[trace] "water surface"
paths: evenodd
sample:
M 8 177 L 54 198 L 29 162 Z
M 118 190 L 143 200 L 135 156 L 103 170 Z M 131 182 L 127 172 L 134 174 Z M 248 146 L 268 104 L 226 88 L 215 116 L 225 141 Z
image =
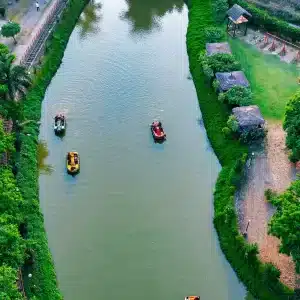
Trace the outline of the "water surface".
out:
M 66 300 L 104 299 L 143 300 L 183 299 L 186 294 L 200 294 L 202 300 L 242 300 L 245 292 L 220 250 L 212 221 L 213 211 L 212 194 L 216 178 L 220 167 L 208 143 L 205 131 L 201 124 L 201 116 L 193 83 L 189 78 L 188 58 L 186 54 L 185 37 L 187 25 L 187 10 L 180 0 L 127 0 L 104 1 L 89 4 L 72 35 L 61 67 L 54 78 L 47 92 L 44 102 L 40 139 L 46 141 L 50 155 L 43 164 L 51 166 L 52 171 L 40 176 L 40 194 L 51 251 L 55 262 L 59 284 Z M 65 154 L 71 150 L 79 151 L 81 158 L 81 172 L 75 179 L 65 173 Z M 150 132 L 149 125 L 156 117 L 162 121 L 167 134 L 167 141 L 162 145 L 154 144 Z M 53 135 L 52 118 L 58 112 L 66 113 L 68 124 L 66 135 L 63 140 Z

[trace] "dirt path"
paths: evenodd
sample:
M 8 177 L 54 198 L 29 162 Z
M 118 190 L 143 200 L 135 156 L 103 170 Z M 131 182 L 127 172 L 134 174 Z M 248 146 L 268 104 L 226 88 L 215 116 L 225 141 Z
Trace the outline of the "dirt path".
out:
M 264 191 L 269 188 L 277 192 L 283 192 L 290 184 L 294 177 L 294 169 L 292 165 L 289 161 L 285 146 L 285 133 L 282 128 L 282 124 L 268 124 L 268 132 L 266 141 L 265 150 L 255 153 L 248 171 L 247 181 L 242 191 L 243 195 L 239 201 L 239 209 L 241 213 L 240 223 L 241 231 L 245 230 L 248 220 L 250 220 L 250 225 L 248 229 L 248 242 L 257 243 L 259 247 L 260 257 L 264 262 L 272 262 L 281 272 L 281 281 L 290 287 L 295 289 L 295 270 L 293 261 L 289 256 L 278 253 L 279 240 L 275 237 L 271 236 L 267 234 L 267 228 L 269 220 L 274 212 L 274 208 L 265 200 Z

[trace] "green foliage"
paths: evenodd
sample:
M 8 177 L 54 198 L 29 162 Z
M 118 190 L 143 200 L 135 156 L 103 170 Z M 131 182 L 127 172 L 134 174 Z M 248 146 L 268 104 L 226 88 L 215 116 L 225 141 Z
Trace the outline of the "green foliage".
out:
M 21 30 L 21 28 L 19 24 L 14 22 L 9 22 L 5 24 L 1 27 L 1 34 L 5 37 L 12 37 L 16 44 L 15 35 L 17 35 Z
M 220 24 L 224 22 L 226 15 L 226 13 L 229 7 L 228 6 L 228 2 L 225 0 L 215 0 L 213 1 L 212 2 L 212 8 L 214 15 L 215 21 Z
M 283 124 L 283 128 L 285 129 L 287 133 L 286 142 L 287 147 L 291 150 L 290 159 L 294 162 L 300 160 L 300 91 L 298 91 L 289 101 L 286 106 L 285 119 Z
M 14 65 L 13 62 L 15 60 L 15 56 L 10 54 L 0 56 L 0 83 L 5 86 L 7 86 L 7 91 L 6 95 L 10 100 L 14 100 L 17 92 L 24 96 L 27 89 L 31 83 L 31 79 L 25 67 L 18 65 Z
M 14 139 L 13 135 L 11 134 L 7 134 L 4 132 L 3 123 L 3 122 L 0 118 L 0 154 L 1 154 L 7 151 L 13 151 L 14 149 L 13 143 Z M 1 190 L 0 192 L 1 194 Z
M 205 127 L 212 146 L 223 167 L 219 175 L 216 185 L 214 196 L 214 206 L 215 212 L 214 223 L 219 237 L 220 245 L 228 260 L 231 264 L 240 279 L 246 286 L 253 296 L 261 300 L 289 300 L 293 292 L 279 282 L 265 282 L 265 265 L 260 262 L 254 253 L 257 251 L 249 249 L 249 245 L 239 233 L 237 223 L 234 198 L 236 190 L 236 186 L 239 182 L 247 157 L 247 148 L 234 139 L 227 139 L 221 130 L 228 125 L 226 124 L 230 113 L 227 106 L 220 102 L 212 89 L 205 84 L 205 77 L 199 66 L 199 53 L 205 49 L 205 44 L 207 41 L 205 35 L 205 29 L 211 26 L 215 26 L 212 17 L 212 10 L 211 1 L 205 0 L 194 0 L 189 2 L 189 22 L 187 34 L 187 47 L 190 65 L 190 69 L 196 89 Z
M 199 61 L 202 67 L 202 70 L 207 78 L 212 80 L 212 78 L 216 72 L 228 72 L 240 70 L 241 66 L 240 65 L 234 58 L 231 54 L 217 54 L 210 56 L 205 55 L 205 51 L 201 51 L 199 55 Z
M 61 63 L 68 40 L 76 23 L 79 16 L 87 2 L 86 0 L 70 0 L 67 7 L 64 12 L 61 20 L 57 25 L 53 36 L 48 45 L 48 49 L 45 55 L 41 66 L 23 104 L 24 108 L 24 119 L 37 121 L 25 124 L 21 135 L 22 145 L 19 159 L 17 162 L 19 169 L 17 176 L 18 185 L 22 193 L 24 201 L 28 204 L 26 217 L 28 224 L 28 238 L 31 242 L 30 248 L 32 249 L 34 261 L 31 272 L 33 275 L 26 290 L 27 297 L 30 299 L 45 299 L 58 300 L 62 299 L 56 284 L 56 277 L 51 256 L 49 250 L 43 222 L 43 218 L 40 212 L 38 200 L 38 186 L 37 151 L 39 128 L 37 123 L 40 119 L 41 113 L 41 103 L 47 88 Z
M 25 243 L 20 234 L 16 225 L 10 224 L 0 223 L 0 265 L 6 264 L 14 268 L 16 268 L 23 264 L 24 259 Z
M 215 79 L 216 80 L 213 80 L 212 86 L 215 92 L 218 93 L 220 85 L 219 81 Z M 219 96 L 222 97 L 219 99 L 218 97 L 219 101 L 223 102 L 225 102 L 220 99 L 223 97 L 221 96 L 220 96 L 222 93 L 220 93 Z
M 243 131 L 240 135 L 240 138 L 241 142 L 246 143 L 244 144 L 260 141 L 265 137 L 266 133 L 264 129 L 262 128 L 254 128 L 252 129 L 247 131 Z
M 2 55 L 6 55 L 10 53 L 10 51 L 8 47 L 9 46 L 4 45 L 6 44 L 1 44 L 0 42 L 0 57 Z
M 270 199 L 271 203 L 277 206 L 277 210 L 270 222 L 269 227 L 269 233 L 277 237 L 281 240 L 280 250 L 281 252 L 292 256 L 295 263 L 297 272 L 300 273 L 300 201 L 299 203 L 300 195 L 300 180 L 298 179 L 292 183 L 290 187 L 282 194 L 276 197 L 271 197 Z
M 241 86 L 234 86 L 225 93 L 224 92 L 225 98 L 226 99 L 224 99 L 226 103 L 236 106 L 247 106 L 251 104 L 252 104 L 252 99 L 253 99 L 251 90 L 248 88 Z
M 19 293 L 18 288 L 16 283 L 17 279 L 17 274 L 16 270 L 12 268 L 5 265 L 1 265 L 3 266 L 0 266 L 0 299 L 5 300 L 22 300 L 23 298 L 21 294 Z
M 286 22 L 270 15 L 267 11 L 259 8 L 253 4 L 248 2 L 244 0 L 233 0 L 228 2 L 231 4 L 236 3 L 240 5 L 252 14 L 252 18 L 250 19 L 250 23 L 258 27 L 263 27 L 267 31 L 273 33 L 281 37 L 286 38 L 290 38 L 294 43 L 300 39 L 300 29 L 295 27 L 291 26 Z
M 239 127 L 238 122 L 235 116 L 234 115 L 230 115 L 227 122 L 228 129 L 229 127 L 231 131 L 235 133 L 236 132 L 238 131 Z
M 208 43 L 210 43 L 221 42 L 225 37 L 224 30 L 218 27 L 211 26 L 207 28 L 206 28 L 204 32 L 205 32 L 205 38 Z

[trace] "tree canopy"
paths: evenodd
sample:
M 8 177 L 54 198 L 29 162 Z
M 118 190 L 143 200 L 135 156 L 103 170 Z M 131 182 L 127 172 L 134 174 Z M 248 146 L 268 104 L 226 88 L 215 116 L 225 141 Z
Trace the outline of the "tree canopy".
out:
M 271 197 L 270 201 L 277 207 L 277 211 L 272 218 L 269 225 L 269 233 L 277 237 L 281 240 L 280 251 L 288 255 L 291 255 L 296 265 L 296 269 L 299 274 L 300 272 L 300 201 L 299 203 L 300 195 L 300 180 L 295 180 L 291 185 L 282 195 L 276 196 Z
M 5 24 L 1 27 L 1 34 L 5 37 L 11 37 L 13 38 L 15 43 L 16 43 L 15 36 L 16 35 L 21 31 L 21 28 L 19 24 L 14 22 L 9 22 Z
M 23 298 L 19 291 L 18 290 L 16 282 L 17 280 L 17 271 L 14 269 L 5 265 L 1 265 L 3 266 L 0 266 L 0 299 L 5 300 L 22 300 Z
M 298 91 L 289 101 L 286 107 L 285 118 L 283 125 L 283 126 L 287 133 L 286 142 L 287 147 L 291 150 L 290 159 L 294 162 L 300 160 L 300 91 Z

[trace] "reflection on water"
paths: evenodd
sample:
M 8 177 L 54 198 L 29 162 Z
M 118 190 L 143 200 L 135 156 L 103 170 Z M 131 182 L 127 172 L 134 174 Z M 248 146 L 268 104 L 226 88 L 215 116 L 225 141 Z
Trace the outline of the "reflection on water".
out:
M 135 32 L 144 31 L 148 31 L 160 27 L 160 20 L 167 12 L 170 13 L 175 10 L 181 12 L 184 4 L 183 0 L 147 0 L 143 1 L 137 0 L 126 0 L 128 7 L 127 11 L 121 15 L 122 19 L 129 20 L 132 25 L 132 31 Z
M 81 38 L 85 38 L 88 35 L 94 34 L 98 32 L 99 30 L 99 21 L 101 20 L 102 14 L 100 13 L 102 6 L 103 5 L 92 0 L 87 5 L 81 15 L 78 21 L 77 25 L 80 29 L 80 30 L 79 34 Z
M 49 164 L 45 164 L 44 160 L 48 157 L 49 153 L 47 146 L 47 143 L 44 141 L 39 141 L 38 144 L 37 149 L 38 163 L 38 167 L 40 174 L 49 175 L 53 172 L 53 167 Z

